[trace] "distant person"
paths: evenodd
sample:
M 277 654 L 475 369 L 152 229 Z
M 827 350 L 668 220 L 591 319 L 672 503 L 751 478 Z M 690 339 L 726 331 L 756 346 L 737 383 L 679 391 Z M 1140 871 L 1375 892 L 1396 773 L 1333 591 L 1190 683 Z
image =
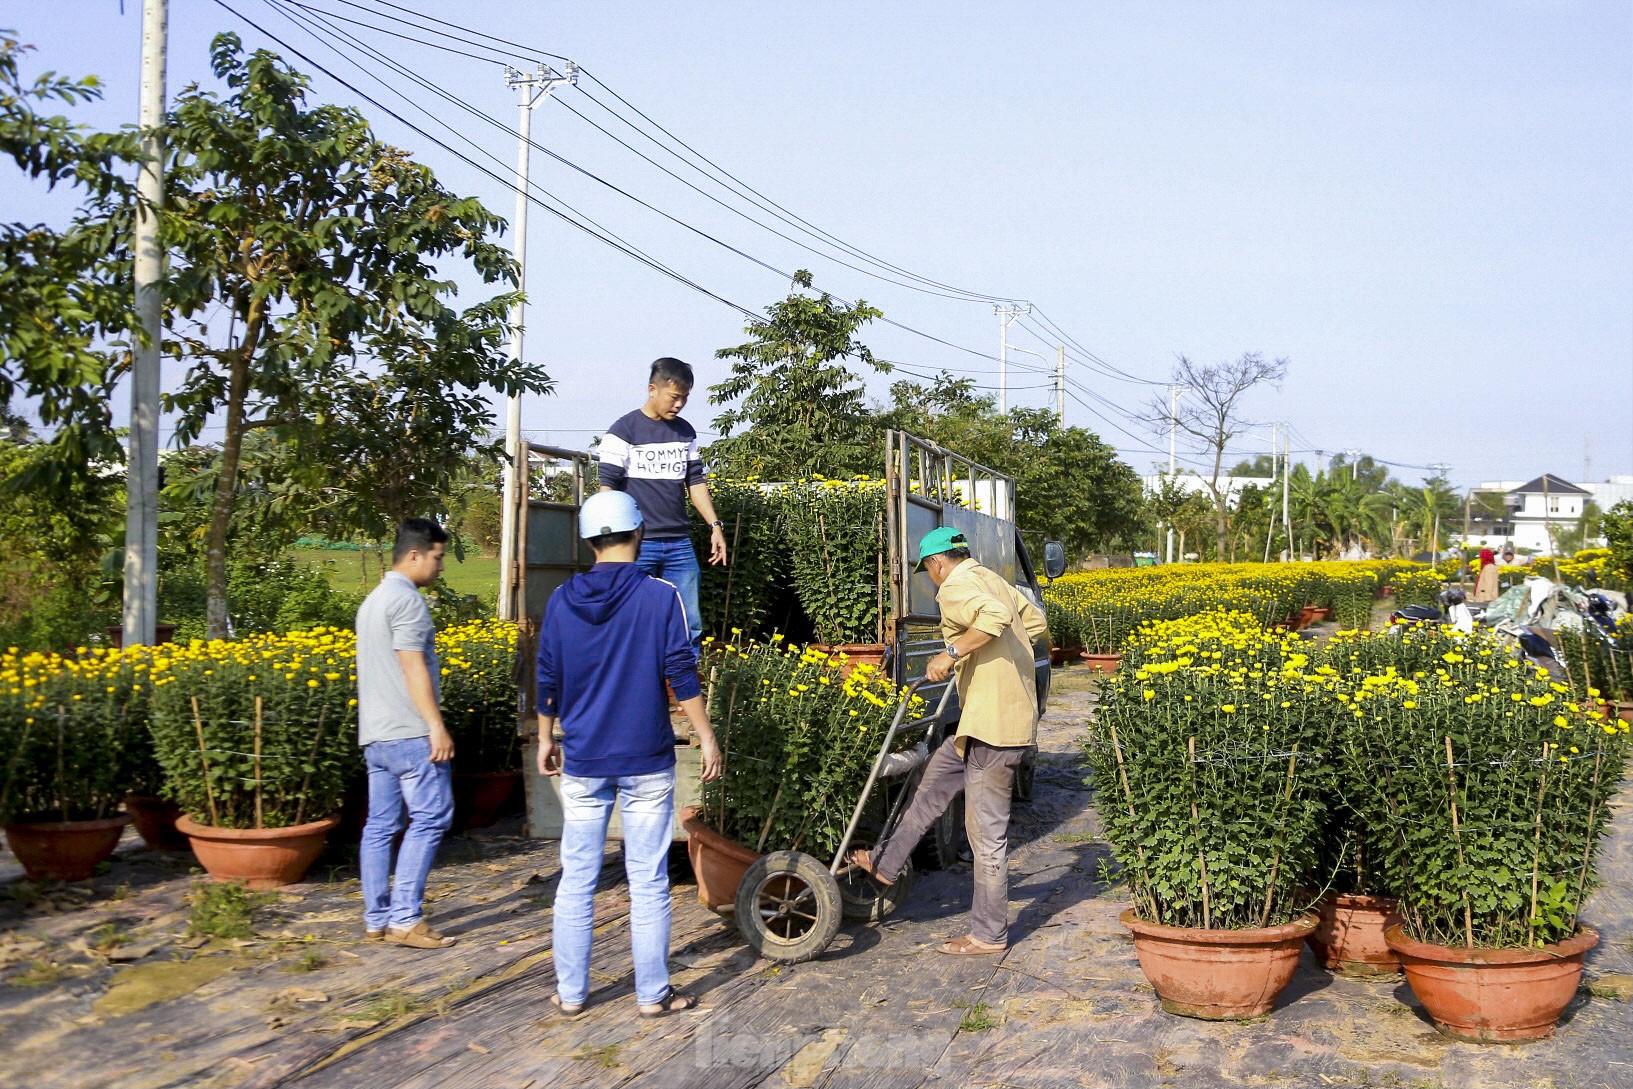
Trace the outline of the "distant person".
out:
M 1514 547 L 1510 544 L 1507 544 L 1503 549 L 1500 562 L 1502 566 L 1511 566 L 1517 563 Z
M 944 681 L 955 672 L 962 715 L 955 735 L 932 752 L 912 801 L 891 837 L 871 851 L 859 849 L 848 855 L 848 862 L 886 886 L 892 884 L 924 834 L 961 791 L 966 797 L 966 829 L 974 857 L 974 890 L 970 914 L 971 932 L 939 945 L 938 952 L 959 955 L 1002 954 L 1008 947 L 1008 831 L 1014 775 L 1035 739 L 1038 716 L 1033 641 L 1047 635 L 1047 623 L 1041 611 L 1001 576 L 974 561 L 965 534 L 948 526 L 932 530 L 921 539 L 918 566 L 936 584 L 945 648 L 927 663 L 926 676 L 932 682 Z
M 674 583 L 684 604 L 686 621 L 694 651 L 700 650 L 703 627 L 699 606 L 700 570 L 690 537 L 687 497 L 711 529 L 709 563 L 721 566 L 729 561 L 723 522 L 717 517 L 700 457 L 695 429 L 680 416 L 695 382 L 692 367 L 680 360 L 665 356 L 651 363 L 646 403 L 617 420 L 601 439 L 599 471 L 601 490 L 626 492 L 634 499 L 644 518 L 644 535 L 636 565 L 641 572 Z
M 366 938 L 423 949 L 445 948 L 457 940 L 437 933 L 423 918 L 423 895 L 430 867 L 454 813 L 450 768 L 455 746 L 440 712 L 440 668 L 435 647 L 436 632 L 431 613 L 418 589 L 432 584 L 442 572 L 447 532 L 433 520 L 411 517 L 398 528 L 391 569 L 360 606 L 356 619 L 358 710 L 358 735 L 368 772 L 368 814 L 359 849 Z M 392 871 L 392 846 L 406 807 L 408 825 Z
M 560 845 L 561 875 L 553 905 L 553 954 L 557 983 L 551 1001 L 560 1015 L 571 1019 L 583 1013 L 588 997 L 595 889 L 602 869 L 608 821 L 615 802 L 621 805 L 625 870 L 629 886 L 632 956 L 638 1014 L 649 1019 L 694 1007 L 697 999 L 670 986 L 668 964 L 672 904 L 667 865 L 673 830 L 676 742 L 663 685 L 666 678 L 701 745 L 701 779 L 706 782 L 720 776 L 723 762 L 707 713 L 682 605 L 675 587 L 638 570 L 644 516 L 629 495 L 613 492 L 590 496 L 579 511 L 579 532 L 595 553 L 596 565 L 570 579 L 550 597 L 538 640 L 537 671 L 538 738 L 537 769 L 542 776 L 559 776 L 563 823 Z M 558 746 L 554 733 L 559 721 L 562 737 Z
M 1498 574 L 1498 566 L 1495 552 L 1489 548 L 1482 548 L 1479 553 L 1479 569 L 1475 586 L 1472 596 L 1473 601 L 1478 603 L 1494 601 L 1499 595 Z

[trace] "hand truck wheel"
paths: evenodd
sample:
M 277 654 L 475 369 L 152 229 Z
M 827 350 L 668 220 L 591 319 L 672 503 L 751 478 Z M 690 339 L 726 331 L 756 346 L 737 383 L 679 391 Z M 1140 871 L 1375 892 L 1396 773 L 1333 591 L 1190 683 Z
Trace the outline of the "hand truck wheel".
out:
M 841 925 L 843 906 L 839 885 L 826 866 L 814 857 L 797 851 L 776 851 L 752 863 L 739 886 L 735 901 L 737 924 L 746 942 L 760 955 L 781 963 L 799 963 L 812 959 L 826 950 Z

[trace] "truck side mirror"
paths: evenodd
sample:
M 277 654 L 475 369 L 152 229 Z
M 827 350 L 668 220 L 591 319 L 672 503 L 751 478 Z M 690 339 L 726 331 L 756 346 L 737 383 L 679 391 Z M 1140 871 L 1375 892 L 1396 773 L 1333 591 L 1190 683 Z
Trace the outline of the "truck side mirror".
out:
M 1045 543 L 1044 560 L 1044 571 L 1046 576 L 1052 580 L 1060 577 L 1065 573 L 1067 564 L 1065 550 L 1062 542 L 1048 541 Z

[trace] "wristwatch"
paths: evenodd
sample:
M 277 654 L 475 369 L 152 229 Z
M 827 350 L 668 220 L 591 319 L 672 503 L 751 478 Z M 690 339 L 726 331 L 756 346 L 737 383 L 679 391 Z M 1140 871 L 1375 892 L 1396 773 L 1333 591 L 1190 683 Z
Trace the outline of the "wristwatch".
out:
M 950 659 L 956 662 L 962 657 L 954 643 L 948 642 L 945 647 L 945 651 Z
M 717 519 L 709 523 L 710 528 L 723 528 L 724 524 L 722 520 Z

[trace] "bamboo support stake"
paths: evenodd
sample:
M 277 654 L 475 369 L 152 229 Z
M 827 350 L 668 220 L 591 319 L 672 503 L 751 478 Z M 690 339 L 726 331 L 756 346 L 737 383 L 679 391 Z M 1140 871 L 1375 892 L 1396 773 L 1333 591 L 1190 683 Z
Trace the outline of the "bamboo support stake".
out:
M 1444 736 L 1447 762 L 1451 821 L 1460 866 L 1466 867 L 1466 861 L 1461 842 L 1460 827 L 1456 796 L 1455 763 L 1452 743 L 1449 734 Z M 1466 946 L 1471 949 L 1474 945 L 1472 926 L 1472 911 L 1466 881 L 1463 881 L 1464 889 L 1462 896 L 1464 911 Z
M 731 615 L 731 600 L 740 536 L 742 514 L 739 510 L 734 517 L 734 527 L 731 551 L 728 558 L 727 577 L 722 610 L 722 617 L 725 628 L 729 631 Z M 722 637 L 727 632 L 722 632 Z
M 323 737 L 328 706 L 326 701 L 321 709 L 312 746 L 308 756 L 307 767 L 301 784 L 294 821 L 294 826 L 302 823 L 309 785 L 315 764 L 316 755 Z
M 1549 742 L 1544 742 L 1542 752 L 1542 771 L 1538 794 L 1535 821 L 1533 863 L 1531 875 L 1531 895 L 1527 934 L 1527 946 L 1530 947 L 1534 941 L 1540 878 L 1539 870 L 1540 862 L 1540 844 L 1542 832 L 1542 807 L 1548 778 L 1550 746 Z
M 1584 853 L 1579 875 L 1578 891 L 1574 904 L 1575 913 L 1579 916 L 1585 891 L 1586 876 L 1596 844 L 1593 835 L 1594 820 L 1597 814 L 1598 793 L 1603 753 L 1603 736 L 1601 733 L 1596 744 L 1595 762 L 1592 783 L 1592 800 L 1584 829 Z
M 1118 735 L 1115 724 L 1108 721 L 1108 725 L 1114 745 L 1114 753 L 1129 815 L 1132 820 L 1137 819 L 1130 786 L 1124 763 Z M 1143 844 L 1137 844 L 1137 852 L 1141 865 L 1142 874 L 1148 874 L 1146 857 Z M 1151 921 L 1156 922 L 1156 906 L 1154 898 L 1149 905 L 1151 909 Z
M 723 764 L 730 756 L 731 727 L 735 712 L 738 687 L 740 680 L 740 674 L 733 682 L 729 703 L 718 742 L 722 752 Z M 715 830 L 724 832 L 726 801 L 726 788 L 724 774 L 719 781 L 720 813 Z
M 64 823 L 70 819 L 66 799 L 67 794 L 65 785 L 66 777 L 64 762 L 66 710 L 59 704 L 57 717 L 57 730 L 56 760 L 57 766 L 57 801 Z
M 1273 902 L 1276 880 L 1283 851 L 1284 844 L 1279 842 L 1270 874 L 1260 926 L 1267 926 Z M 1283 798 L 1284 804 L 1283 813 L 1290 799 L 1295 775 L 1295 770 L 1298 751 L 1298 746 L 1295 742 L 1290 755 Z
M 254 793 L 255 829 L 263 828 L 262 762 L 261 757 L 263 732 L 262 728 L 263 698 L 257 694 L 255 698 L 253 753 L 255 784 Z
M 785 782 L 779 785 L 757 841 L 756 852 L 763 853 L 766 840 L 768 836 L 786 784 Z
M 220 826 L 219 817 L 213 796 L 213 790 L 210 783 L 210 768 L 199 706 L 198 697 L 192 696 L 191 704 L 204 774 L 205 793 L 212 826 Z
M 1203 929 L 1211 929 L 1211 900 L 1208 882 L 1206 857 L 1202 847 L 1198 807 L 1196 797 L 1194 768 L 1196 746 L 1194 734 L 1188 739 L 1188 751 L 1191 768 L 1190 776 L 1192 781 L 1191 800 L 1191 812 L 1194 832 L 1197 842 L 1203 910 Z

